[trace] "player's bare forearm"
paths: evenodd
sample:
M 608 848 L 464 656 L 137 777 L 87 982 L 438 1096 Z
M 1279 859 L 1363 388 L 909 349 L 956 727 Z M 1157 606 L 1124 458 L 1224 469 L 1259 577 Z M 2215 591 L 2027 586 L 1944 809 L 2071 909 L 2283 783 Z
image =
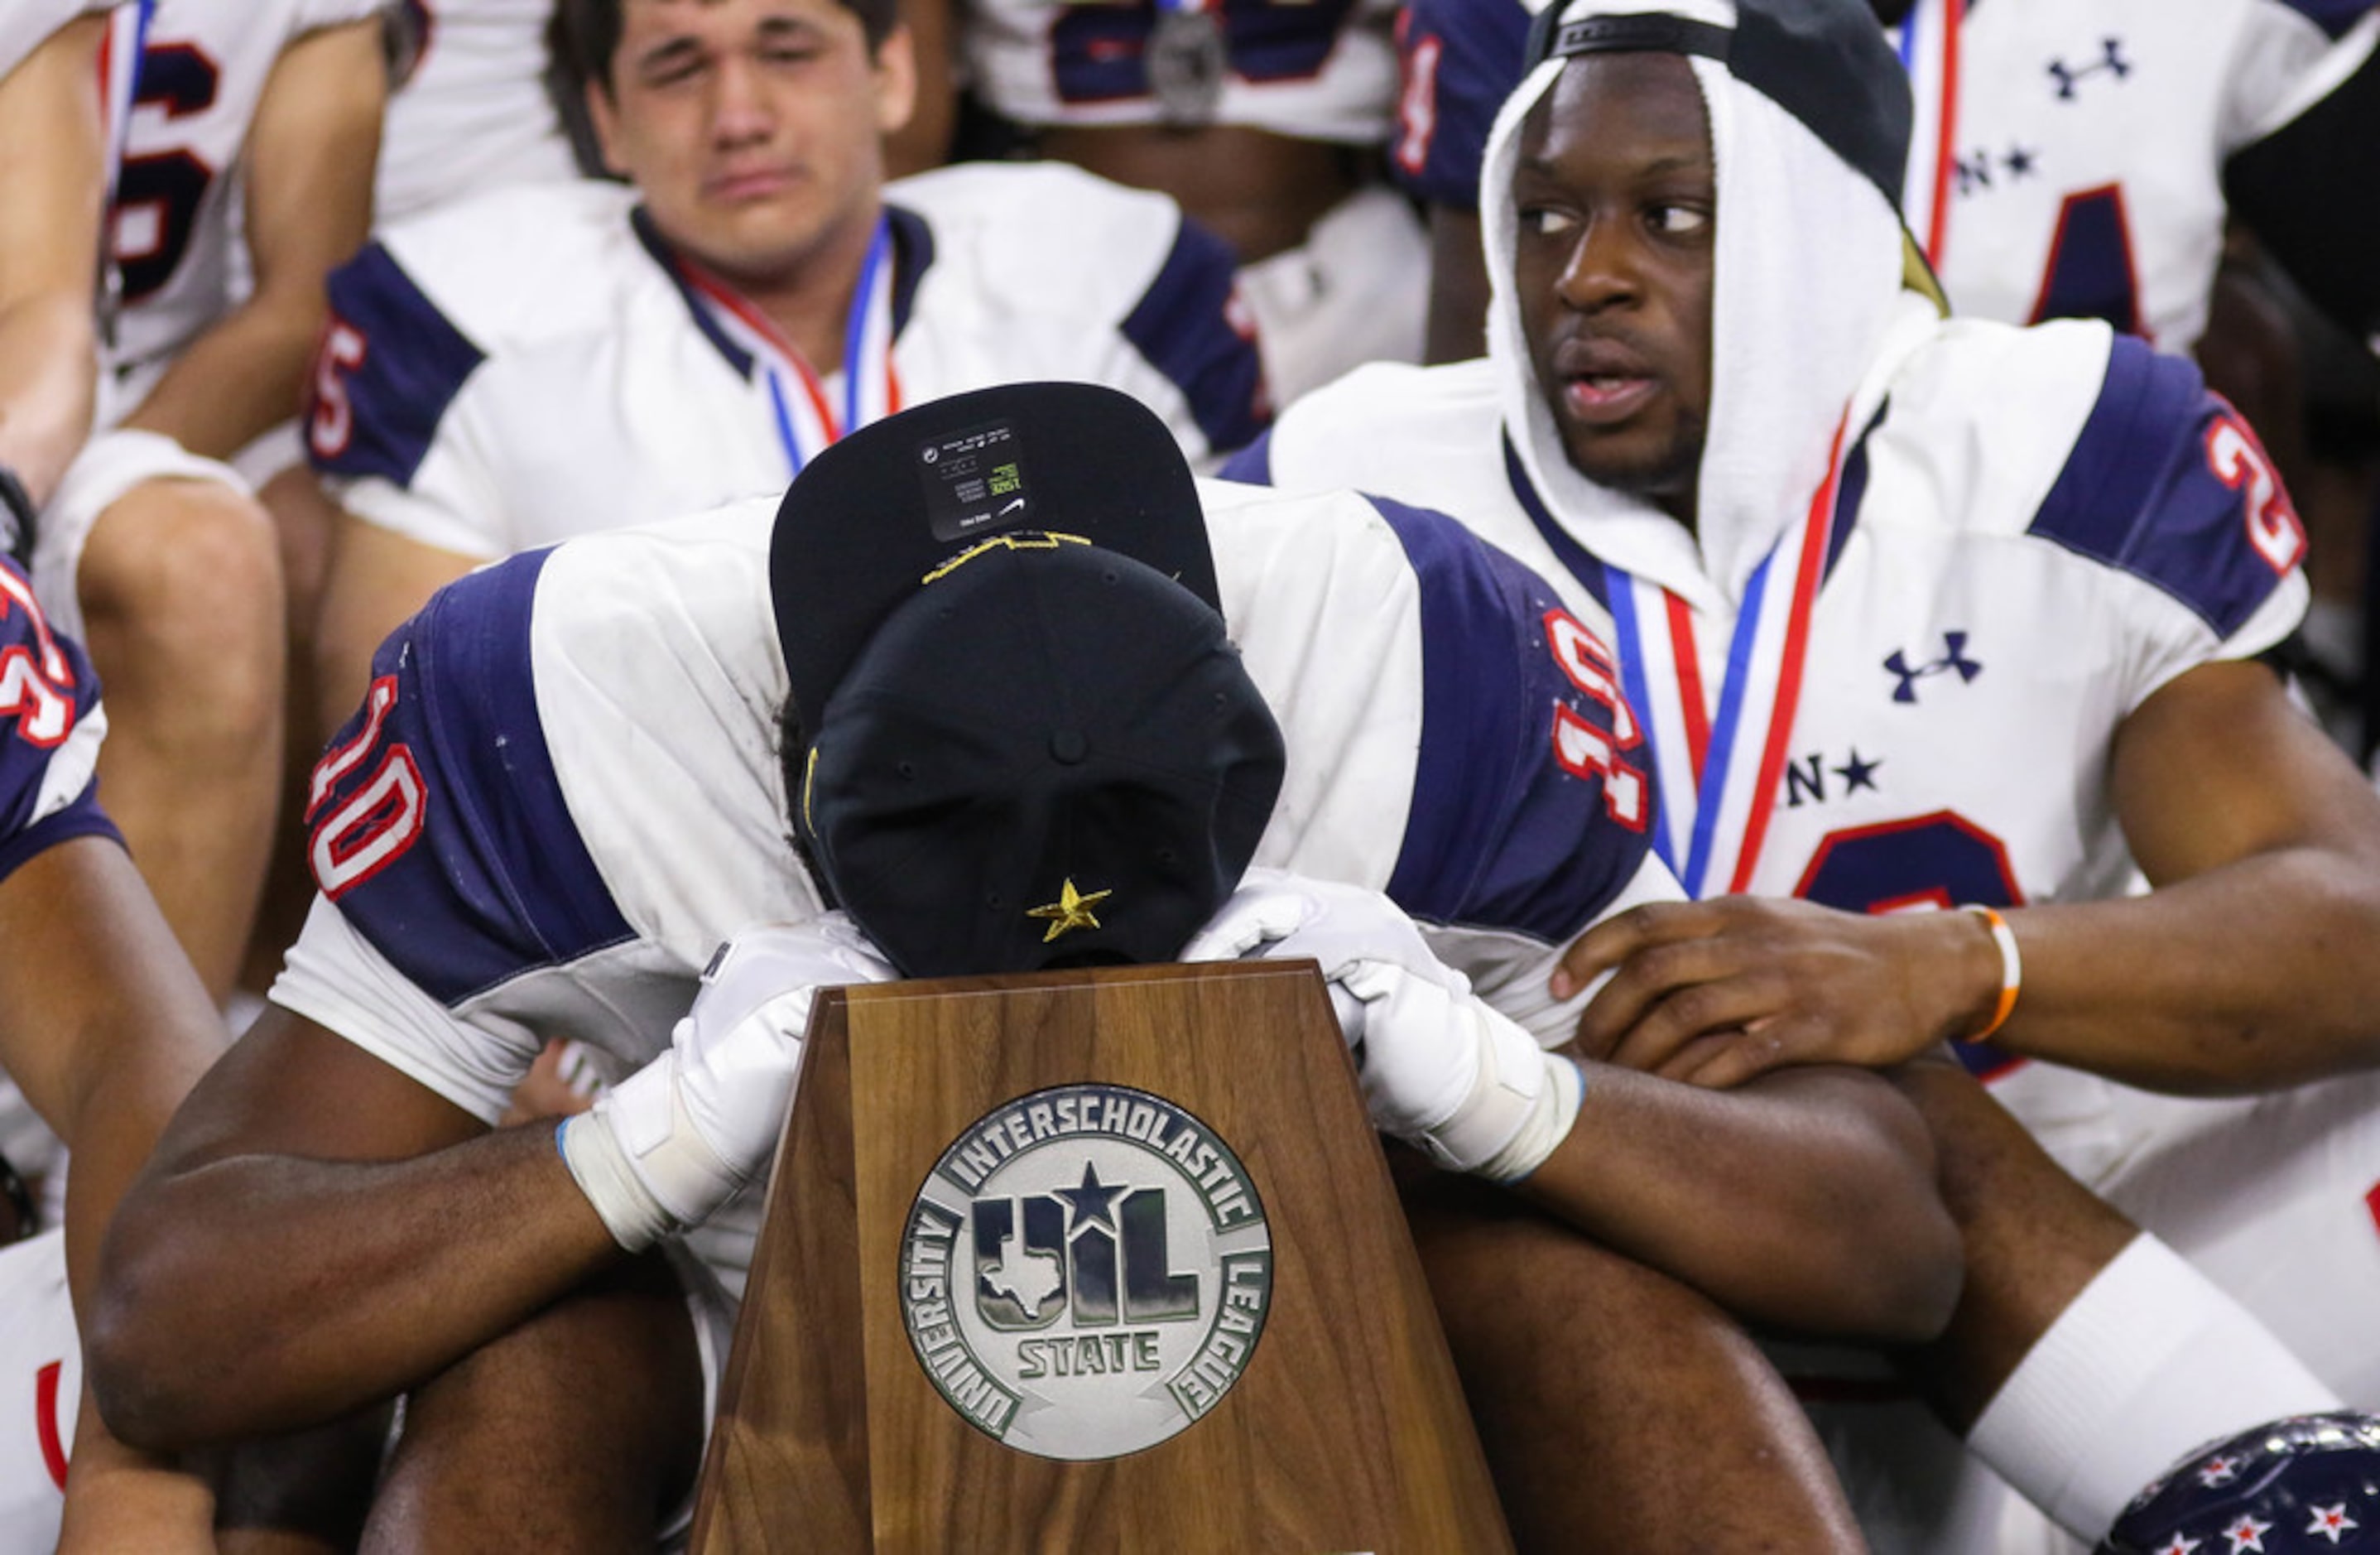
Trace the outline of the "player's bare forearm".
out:
M 103 1555 L 133 1549 L 163 1555 L 211 1555 L 216 1549 L 213 1529 L 214 1499 L 209 1481 L 198 1472 L 185 1472 L 170 1458 L 138 1452 L 108 1435 L 87 1390 L 78 1420 L 63 1505 L 58 1555 Z
M 142 1447 L 168 1451 L 323 1423 L 421 1381 L 537 1310 L 621 1254 L 562 1161 L 549 1124 L 494 1132 L 342 1039 L 276 1008 L 208 1075 L 120 1208 L 106 1245 L 96 1319 L 86 1341 L 93 1389 L 112 1429 Z
M 323 308 L 317 298 L 257 298 L 223 319 L 187 348 L 123 422 L 126 426 L 168 435 L 192 453 L 225 460 L 298 412 L 305 373 L 322 324 Z
M 2008 915 L 2023 954 L 2024 990 L 1997 1041 L 2014 1052 L 2083 1068 L 2144 1087 L 2187 1094 L 2246 1094 L 2277 1088 L 2380 1065 L 2380 864 L 2360 869 L 2321 849 L 2295 849 L 2256 856 L 2135 899 L 2033 909 Z
M 0 246 L 0 457 L 26 484 L 36 502 L 45 501 L 89 430 L 96 374 L 93 298 L 106 164 L 97 60 L 106 21 L 91 16 L 62 28 L 0 82 L 0 228 L 9 235 Z
M 283 49 L 261 98 L 248 149 L 244 233 L 255 265 L 256 289 L 248 301 L 188 346 L 127 421 L 173 437 L 194 453 L 225 458 L 298 412 L 307 370 L 324 319 L 324 280 L 331 269 L 355 253 L 370 232 L 371 191 L 386 86 L 376 18 L 308 33 Z
M 1745 1321 L 1803 1332 L 1900 1343 L 1931 1339 L 1949 1318 L 1962 1273 L 1959 1236 L 1937 1191 L 1931 1142 L 1914 1109 L 1879 1078 L 1857 1071 L 1811 1068 L 1773 1075 L 1729 1093 L 1712 1092 L 1602 1064 L 1591 1064 L 1577 1126 L 1520 1191 L 1613 1249 L 1691 1284 Z
M 87 292 L 31 299 L 17 307 L 0 308 L 0 462 L 17 474 L 36 504 L 45 504 L 90 431 L 96 379 L 96 343 L 91 322 L 91 299 Z

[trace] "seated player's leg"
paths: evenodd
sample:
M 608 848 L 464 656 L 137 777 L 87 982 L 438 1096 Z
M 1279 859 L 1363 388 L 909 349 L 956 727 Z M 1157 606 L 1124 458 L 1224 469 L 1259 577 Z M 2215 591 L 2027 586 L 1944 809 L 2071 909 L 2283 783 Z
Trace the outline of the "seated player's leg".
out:
M 107 805 L 176 936 L 219 1002 L 230 990 L 255 913 L 279 790 L 284 676 L 283 594 L 272 522 L 225 467 L 194 458 L 156 434 L 118 431 L 95 439 L 73 467 L 42 523 L 34 582 L 54 619 L 85 641 L 104 685 L 111 728 L 99 770 Z
M 452 1552 L 543 1549 L 650 1555 L 664 1534 L 684 1526 L 703 1447 L 713 1379 L 725 1353 L 726 1308 L 714 1285 L 690 1294 L 678 1263 L 650 1256 L 614 1269 L 408 1395 L 401 1433 L 366 1531 L 366 1550 Z
M 2336 1407 L 2337 1396 L 2240 1304 L 2191 1264 L 2061 1171 L 2022 1125 L 1957 1066 L 1946 1061 L 1906 1065 L 1898 1077 L 1935 1132 L 1945 1197 L 1965 1237 L 1970 1271 L 1958 1310 L 1943 1338 L 1903 1359 L 1946 1424 L 1965 1434 L 1970 1448 L 2038 1506 L 2084 1539 L 2097 1537 L 2133 1494 L 2191 1448 L 2266 1419 Z
M 1609 1252 L 1494 1191 L 1470 1182 L 1440 1178 L 1408 1187 L 1406 1199 L 1431 1289 L 1521 1552 L 1763 1550 L 1813 1552 L 1865 1549 L 1824 1453 L 1798 1405 L 1750 1338 L 1719 1310 L 1683 1285 Z
M 2199 1100 L 2121 1090 L 2117 1099 L 2119 1122 L 2133 1145 L 2095 1185 L 2112 1204 L 2182 1254 L 2247 1307 L 2345 1401 L 2358 1409 L 2380 1409 L 2380 1075 L 2351 1075 L 2254 1098 Z

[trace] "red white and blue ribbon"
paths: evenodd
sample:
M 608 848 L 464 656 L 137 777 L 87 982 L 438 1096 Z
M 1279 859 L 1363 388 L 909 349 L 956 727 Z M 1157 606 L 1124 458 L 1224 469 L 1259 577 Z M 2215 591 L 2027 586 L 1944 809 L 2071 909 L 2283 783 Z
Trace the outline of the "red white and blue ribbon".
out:
M 1960 77 L 1960 37 L 1968 0 L 1919 0 L 1910 14 L 1890 34 L 1912 81 L 1914 114 L 1902 200 L 1903 217 L 1923 244 L 1928 261 L 1938 269 L 1943 261 L 1950 204 L 1957 195 L 1956 142 Z
M 762 373 L 770 398 L 773 428 L 786 455 L 791 474 L 798 475 L 809 458 L 850 431 L 900 409 L 901 391 L 893 363 L 893 272 L 890 219 L 880 216 L 845 321 L 845 336 L 840 371 L 843 391 L 839 408 L 821 377 L 795 345 L 769 318 L 721 280 L 690 261 L 683 266 L 687 284 L 709 309 L 722 331 L 753 356 Z
M 1720 680 L 1714 688 L 1706 674 L 1693 610 L 1676 595 L 1607 563 L 1605 572 L 1625 686 L 1653 747 L 1661 800 L 1653 844 L 1691 897 L 1747 891 L 1758 866 L 1786 763 L 1804 674 L 1816 597 L 1826 568 L 1841 469 L 1843 430 L 1838 426 L 1826 474 L 1803 522 L 1785 534 L 1751 577 L 1733 625 Z

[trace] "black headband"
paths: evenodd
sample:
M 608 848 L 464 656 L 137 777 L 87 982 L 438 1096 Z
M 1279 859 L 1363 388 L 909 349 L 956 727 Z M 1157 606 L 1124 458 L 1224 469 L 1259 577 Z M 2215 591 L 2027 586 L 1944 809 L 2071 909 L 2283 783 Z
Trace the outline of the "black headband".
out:
M 1908 78 L 1866 5 L 1858 0 L 1738 0 L 1733 30 L 1666 13 L 1602 14 L 1563 22 L 1563 0 L 1557 0 L 1533 22 L 1528 56 L 1531 68 L 1542 62 L 1604 53 L 1655 52 L 1711 58 L 1802 123 L 1840 159 L 1871 181 L 1898 211 L 1913 118 Z

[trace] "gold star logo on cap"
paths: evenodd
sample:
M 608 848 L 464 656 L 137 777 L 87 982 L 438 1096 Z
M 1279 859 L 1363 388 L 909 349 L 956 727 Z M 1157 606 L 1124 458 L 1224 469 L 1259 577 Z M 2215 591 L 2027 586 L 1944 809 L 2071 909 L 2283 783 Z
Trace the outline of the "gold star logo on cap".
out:
M 1101 890 L 1087 895 L 1079 893 L 1070 878 L 1062 882 L 1060 901 L 1027 910 L 1027 917 L 1051 920 L 1042 942 L 1048 943 L 1075 929 L 1084 928 L 1097 929 L 1101 925 L 1090 908 L 1112 894 L 1111 890 Z

